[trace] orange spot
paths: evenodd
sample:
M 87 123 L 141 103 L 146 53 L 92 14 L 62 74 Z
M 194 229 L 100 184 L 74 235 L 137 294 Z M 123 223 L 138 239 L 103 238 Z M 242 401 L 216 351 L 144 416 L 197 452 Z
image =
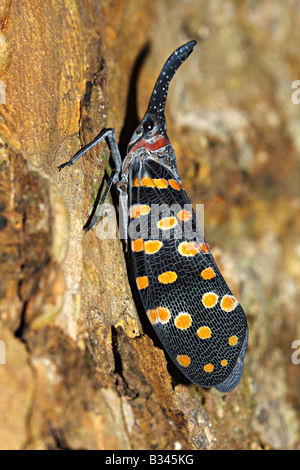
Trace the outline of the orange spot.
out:
M 174 189 L 178 191 L 182 190 L 181 189 L 181 187 L 179 183 L 175 180 L 174 179 L 170 179 L 169 182 L 170 186 Z
M 131 244 L 132 248 L 133 253 L 134 252 L 139 252 L 143 251 L 144 243 L 142 238 L 138 238 L 140 239 L 132 240 Z
M 176 272 L 172 271 L 168 271 L 163 273 L 158 276 L 158 281 L 163 284 L 170 284 L 176 281 L 177 277 L 177 276 Z
M 181 329 L 186 329 L 190 327 L 192 322 L 191 316 L 187 313 L 179 313 L 174 320 L 174 325 L 175 323 L 176 328 Z
M 156 188 L 155 187 L 155 185 L 153 179 L 149 177 L 143 177 L 141 180 L 141 186 L 148 187 Z
M 179 253 L 183 256 L 185 256 L 189 257 L 197 255 L 199 252 L 199 250 L 196 243 L 194 242 L 188 242 L 184 241 L 179 244 L 178 249 Z
M 222 309 L 226 312 L 230 312 L 235 309 L 238 304 L 238 302 L 234 296 L 232 295 L 224 295 L 221 300 L 220 305 Z
M 228 365 L 228 361 L 225 359 L 224 358 L 221 362 L 221 364 L 224 368 L 225 367 Z
M 161 230 L 167 230 L 172 228 L 176 226 L 177 224 L 178 223 L 176 218 L 174 217 L 166 217 L 159 220 L 159 221 L 157 225 Z
M 190 365 L 191 361 L 190 357 L 187 355 L 178 355 L 177 358 L 178 363 L 182 366 L 184 367 L 188 367 Z
M 217 303 L 218 299 L 218 295 L 213 292 L 207 292 L 209 293 L 205 293 L 202 297 L 202 301 L 203 305 L 207 308 L 211 308 L 215 306 Z
M 210 328 L 206 326 L 202 326 L 197 330 L 197 334 L 199 338 L 203 339 L 207 339 L 211 337 L 211 330 Z
M 201 243 L 199 246 L 200 251 L 205 254 L 208 253 L 208 247 L 205 243 Z
M 145 205 L 134 205 L 130 207 L 130 213 L 132 218 L 136 218 L 140 216 L 141 215 L 146 215 L 150 212 L 151 208 L 147 205 L 143 204 Z
M 168 187 L 168 181 L 162 178 L 158 179 L 153 179 L 153 183 L 154 182 L 156 187 L 159 189 L 164 189 Z
M 204 368 L 205 372 L 209 373 L 213 372 L 214 368 L 213 364 L 209 363 L 205 365 Z
M 151 323 L 151 324 L 155 324 L 159 322 L 164 323 L 164 324 L 168 322 L 171 317 L 171 313 L 169 309 L 168 308 L 159 306 L 155 309 L 147 311 L 147 315 Z
M 151 210 L 150 206 L 146 205 L 140 205 L 140 214 L 143 215 L 147 215 L 150 211 Z
M 201 272 L 201 277 L 206 280 L 207 280 L 211 279 L 215 277 L 215 273 L 213 269 L 210 267 L 209 267 L 205 269 Z
M 141 290 L 147 288 L 149 285 L 149 281 L 147 276 L 143 276 L 141 277 L 137 277 L 136 279 L 136 283 L 139 290 Z
M 171 317 L 171 313 L 169 309 L 168 308 L 159 306 L 159 307 L 156 308 L 158 318 L 161 323 L 167 323 Z
M 158 319 L 157 316 L 157 311 L 155 310 L 150 310 L 146 312 L 149 320 L 152 325 L 157 323 Z
M 138 177 L 136 177 L 133 183 L 133 187 L 139 187 L 139 181 Z
M 161 241 L 157 240 L 149 240 L 144 242 L 144 249 L 146 254 L 152 254 L 156 253 L 160 250 L 163 245 L 163 244 Z
M 160 284 L 171 284 L 176 281 L 177 277 L 177 274 L 174 272 L 176 271 L 166 271 L 165 273 L 161 273 L 158 277 L 158 281 L 162 283 Z
M 238 343 L 238 339 L 237 336 L 231 336 L 228 340 L 230 346 L 234 346 Z
M 177 217 L 183 222 L 187 221 L 188 220 L 192 219 L 192 213 L 189 211 L 184 209 L 182 210 L 177 213 Z

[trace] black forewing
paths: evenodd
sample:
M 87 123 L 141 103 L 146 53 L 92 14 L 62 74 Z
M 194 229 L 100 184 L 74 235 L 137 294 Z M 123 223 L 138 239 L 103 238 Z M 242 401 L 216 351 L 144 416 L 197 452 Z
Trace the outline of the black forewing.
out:
M 210 251 L 204 252 L 200 250 L 196 256 L 188 257 L 180 255 L 178 248 L 183 241 L 195 241 L 199 246 L 208 247 L 200 227 L 192 210 L 190 202 L 183 188 L 175 189 L 169 184 L 163 189 L 158 183 L 151 187 L 142 185 L 143 177 L 154 182 L 162 180 L 178 182 L 175 176 L 169 169 L 149 156 L 142 161 L 138 160 L 132 165 L 130 179 L 133 183 L 138 178 L 139 184 L 130 188 L 130 205 L 145 205 L 151 208 L 149 215 L 140 216 L 139 221 L 143 221 L 144 231 L 140 237 L 144 239 L 157 239 L 163 242 L 163 247 L 155 254 L 146 254 L 144 250 L 131 253 L 136 278 L 147 276 L 149 285 L 145 288 L 140 289 L 139 293 L 146 312 L 161 307 L 167 307 L 171 313 L 171 319 L 166 323 L 159 322 L 153 325 L 156 332 L 172 360 L 191 381 L 204 387 L 214 386 L 225 381 L 235 366 L 246 336 L 247 324 L 243 308 L 238 304 L 231 312 L 226 312 L 220 308 L 220 301 L 223 296 L 232 294 L 222 276 Z M 159 216 L 161 218 L 165 216 L 175 217 L 177 221 L 176 227 L 169 231 L 155 230 L 157 217 L 153 218 L 153 208 L 162 204 L 162 211 Z M 188 223 L 194 234 L 183 229 L 185 224 L 177 217 L 178 207 L 182 209 L 188 205 L 193 217 Z M 173 323 L 178 314 L 183 312 L 189 314 L 192 320 L 191 327 L 179 330 Z M 218 302 L 213 308 L 205 308 L 202 302 L 203 294 L 212 292 L 218 295 Z M 175 272 L 178 278 L 170 284 L 163 284 L 158 281 L 160 274 L 168 271 Z M 196 332 L 204 325 L 211 330 L 210 338 L 200 338 Z M 216 277 L 210 279 L 203 279 L 200 274 L 204 269 L 212 267 Z M 179 355 L 188 356 L 191 361 L 187 367 L 179 365 L 177 358 Z M 231 337 L 237 338 L 237 344 L 230 345 L 229 340 Z

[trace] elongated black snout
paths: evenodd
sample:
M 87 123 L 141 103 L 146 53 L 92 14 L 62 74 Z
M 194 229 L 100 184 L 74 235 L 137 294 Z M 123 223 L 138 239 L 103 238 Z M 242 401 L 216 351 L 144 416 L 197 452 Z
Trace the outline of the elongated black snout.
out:
M 155 120 L 160 121 L 161 124 L 165 122 L 165 105 L 168 92 L 169 84 L 171 80 L 175 73 L 183 62 L 187 59 L 193 50 L 196 44 L 196 40 L 194 40 L 187 43 L 176 50 L 173 53 L 168 59 L 165 64 L 157 80 L 149 102 L 148 108 L 145 114 L 151 114 L 155 116 Z
M 166 135 L 165 107 L 169 84 L 172 78 L 182 63 L 186 60 L 193 50 L 197 42 L 193 40 L 187 43 L 176 50 L 173 53 L 166 62 L 157 80 L 149 102 L 147 110 L 141 122 L 131 137 L 127 150 L 128 152 L 139 142 L 144 145 L 144 139 L 151 139 L 158 135 Z

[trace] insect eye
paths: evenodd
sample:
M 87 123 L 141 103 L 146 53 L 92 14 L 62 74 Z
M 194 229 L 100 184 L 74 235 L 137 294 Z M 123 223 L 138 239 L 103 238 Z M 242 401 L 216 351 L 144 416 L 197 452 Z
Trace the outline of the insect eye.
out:
M 154 126 L 154 121 L 151 119 L 147 119 L 143 126 L 144 132 L 146 132 L 152 130 Z

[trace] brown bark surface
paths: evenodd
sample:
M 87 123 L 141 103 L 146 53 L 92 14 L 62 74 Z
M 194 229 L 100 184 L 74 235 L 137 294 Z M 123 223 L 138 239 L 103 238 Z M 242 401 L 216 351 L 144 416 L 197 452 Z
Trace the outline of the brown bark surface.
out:
M 151 1 L 115 0 L 35 0 L 1 1 L 0 6 L 0 86 L 0 148 L 0 449 L 14 449 L 278 449 L 299 448 L 299 371 L 291 359 L 293 341 L 299 339 L 299 203 L 299 105 L 292 103 L 292 82 L 300 78 L 298 55 L 300 23 L 300 2 L 212 0 L 208 1 L 178 0 Z M 179 171 L 193 203 L 205 203 L 205 233 L 226 280 L 249 316 L 250 337 L 244 377 L 238 389 L 225 396 L 213 389 L 207 391 L 185 381 L 169 362 L 144 318 L 145 314 L 133 301 L 122 244 L 118 237 L 104 241 L 100 236 L 101 224 L 85 235 L 82 229 L 96 201 L 105 170 L 110 171 L 108 145 L 98 145 L 74 166 L 59 173 L 56 168 L 106 127 L 114 127 L 123 153 L 136 123 L 136 101 L 141 118 L 162 64 L 175 48 L 191 39 L 199 40 L 196 50 L 171 83 L 167 106 L 168 132 L 179 160 Z

